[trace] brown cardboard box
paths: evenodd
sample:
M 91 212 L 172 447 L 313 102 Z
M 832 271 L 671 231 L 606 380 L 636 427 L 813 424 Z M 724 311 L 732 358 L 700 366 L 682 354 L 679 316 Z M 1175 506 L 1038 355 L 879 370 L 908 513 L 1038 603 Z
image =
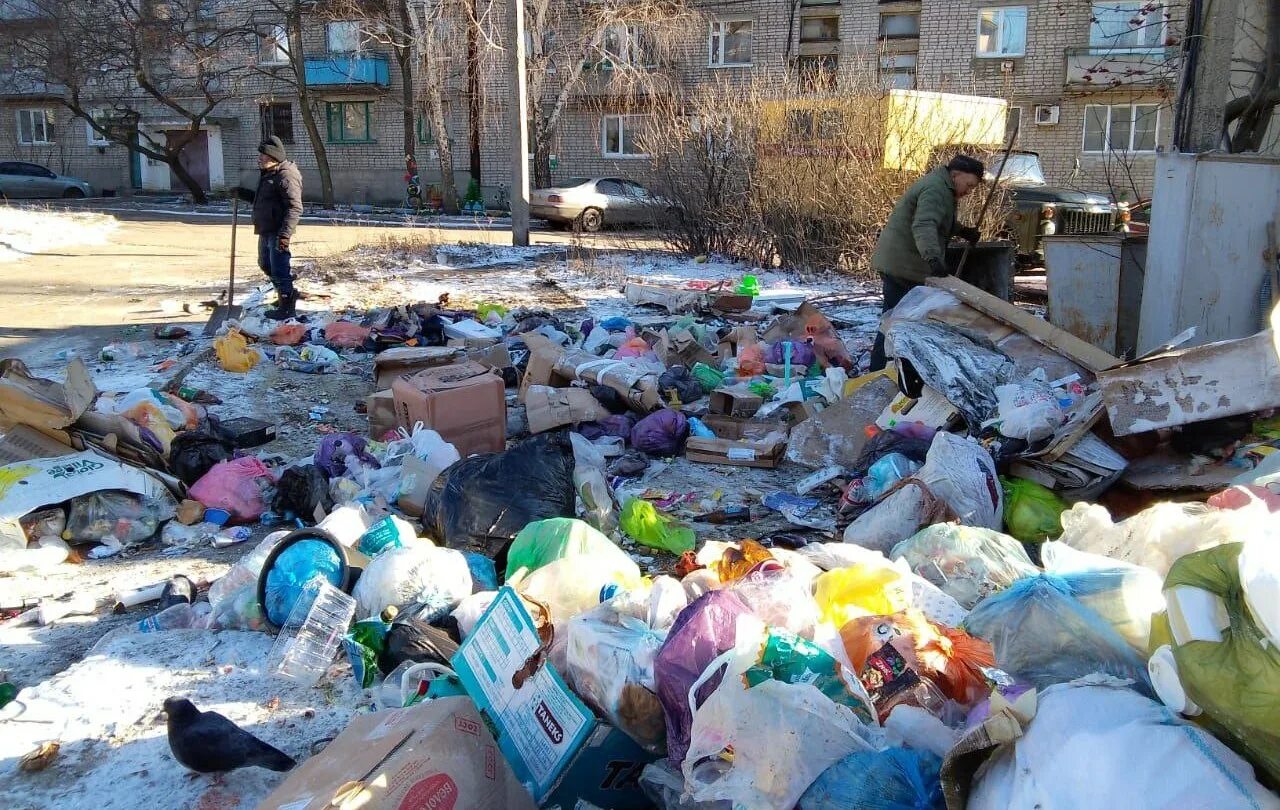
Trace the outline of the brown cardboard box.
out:
M 759 422 L 716 415 L 709 415 L 702 420 L 718 437 L 713 439 L 691 437 L 686 441 L 685 456 L 689 461 L 771 469 L 776 468 L 783 457 L 787 444 L 785 426 L 778 423 Z
M 796 424 L 792 432 L 787 454 L 788 459 L 810 469 L 819 469 L 831 466 L 853 467 L 868 441 L 866 428 L 876 420 L 898 393 L 896 383 L 886 375 L 878 377 L 854 390 L 851 395 L 830 405 Z
M 763 398 L 752 393 L 725 389 L 717 389 L 710 393 L 708 409 L 710 413 L 738 417 L 751 417 L 763 406 Z
M 469 697 L 440 698 L 406 709 L 358 715 L 320 752 L 303 763 L 257 807 L 261 810 L 395 810 L 437 808 L 455 810 L 533 810 L 536 805 L 510 769 Z
M 520 401 L 525 402 L 530 385 L 567 386 L 575 380 L 607 386 L 613 389 L 626 399 L 630 407 L 640 413 L 647 413 L 662 405 L 657 385 L 658 374 L 641 370 L 624 360 L 611 361 L 577 349 L 564 349 L 543 336 L 535 333 L 529 333 L 522 336 L 530 351 L 530 356 L 520 390 Z
M 556 388 L 540 385 L 532 385 L 527 389 L 525 403 L 530 434 L 537 434 L 562 426 L 600 420 L 608 417 L 609 413 L 588 390 L 580 388 Z
M 385 350 L 377 354 L 374 359 L 374 384 L 376 392 L 389 389 L 396 378 L 413 374 L 426 369 L 451 364 L 462 358 L 463 353 L 454 347 L 399 347 Z
M 395 430 L 398 426 L 394 401 L 393 392 L 388 388 L 366 397 L 366 411 L 369 422 L 369 437 L 379 441 L 383 440 L 387 433 Z
M 506 410 L 505 387 L 501 376 L 475 362 L 466 362 L 427 370 L 394 380 L 392 389 L 397 421 L 400 426 L 411 429 L 417 421 L 437 432 L 447 441 L 453 444 L 464 458 L 472 453 L 497 452 L 505 450 L 506 428 Z

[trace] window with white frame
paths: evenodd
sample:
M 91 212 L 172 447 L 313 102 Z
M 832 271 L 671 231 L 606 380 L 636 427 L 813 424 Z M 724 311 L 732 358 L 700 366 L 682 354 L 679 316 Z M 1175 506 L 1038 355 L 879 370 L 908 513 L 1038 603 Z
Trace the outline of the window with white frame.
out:
M 648 157 L 638 142 L 644 129 L 647 116 L 639 115 L 607 115 L 602 118 L 601 128 L 602 152 L 604 157 L 619 158 Z
M 884 39 L 901 39 L 918 38 L 920 30 L 920 16 L 918 12 L 908 13 L 883 13 L 879 15 L 879 38 Z
M 727 21 L 713 21 L 710 25 L 709 56 L 709 65 L 718 67 L 731 66 L 750 66 L 752 61 L 753 20 L 729 20 Z
M 1026 6 L 1005 6 L 980 9 L 977 34 L 977 56 L 982 57 L 997 58 L 1020 57 L 1026 54 L 1026 32 L 1028 13 Z
M 643 28 L 637 25 L 616 25 L 608 28 L 605 33 L 602 44 L 602 49 L 609 64 L 640 66 L 649 66 L 655 62 L 649 37 Z
M 359 52 L 365 41 L 365 27 L 363 21 L 336 21 L 327 23 L 326 30 L 326 37 L 328 52 L 335 54 L 346 54 Z
M 17 119 L 17 140 L 20 145 L 45 145 L 54 143 L 54 110 L 46 108 L 35 108 L 33 109 L 20 109 L 16 111 Z
M 1128 152 L 1154 152 L 1157 145 L 1160 117 L 1160 109 L 1158 104 L 1127 104 L 1123 105 L 1086 105 L 1083 141 L 1083 151 L 1087 153 Z
M 107 137 L 95 129 L 93 125 L 86 121 L 85 123 L 87 144 L 91 146 L 108 146 L 111 142 Z M 107 111 L 103 109 L 94 109 L 89 111 L 90 115 L 94 122 L 100 126 L 104 126 L 107 118 Z
M 1093 3 L 1092 8 L 1092 18 L 1090 34 L 1090 48 L 1095 51 L 1114 53 L 1141 52 L 1161 49 L 1165 46 L 1167 15 L 1163 4 L 1133 0 L 1123 0 L 1119 2 Z
M 289 42 L 287 28 L 283 25 L 271 25 L 262 29 L 259 33 L 259 44 L 258 59 L 260 64 L 269 65 L 275 65 L 286 64 L 289 60 Z

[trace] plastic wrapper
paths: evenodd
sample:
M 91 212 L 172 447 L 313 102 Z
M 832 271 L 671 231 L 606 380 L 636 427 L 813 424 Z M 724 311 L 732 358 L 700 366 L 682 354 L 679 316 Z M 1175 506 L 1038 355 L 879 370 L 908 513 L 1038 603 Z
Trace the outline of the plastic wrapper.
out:
M 250 347 L 247 340 L 239 330 L 233 329 L 225 335 L 214 339 L 214 346 L 215 354 L 220 365 L 225 371 L 236 373 L 244 373 L 255 367 L 261 360 L 261 355 L 257 350 Z
M 387 606 L 395 606 L 403 613 L 413 613 L 420 619 L 430 622 L 452 611 L 462 599 L 472 593 L 472 583 L 466 559 L 458 550 L 438 548 L 422 540 L 408 547 L 390 549 L 380 554 L 369 563 L 357 582 L 352 592 L 358 603 L 357 618 L 378 616 Z
M 570 437 L 574 452 L 575 464 L 573 475 L 575 490 L 582 507 L 583 515 L 588 523 L 603 532 L 613 532 L 617 527 L 617 505 L 606 477 L 606 460 L 601 450 L 580 434 L 571 432 Z
M 665 751 L 665 729 L 662 706 L 657 697 L 654 676 L 655 659 L 666 637 L 666 632 L 654 630 L 643 622 L 628 616 L 613 615 L 613 621 L 606 621 L 594 612 L 573 619 L 567 624 L 566 675 L 575 691 L 597 712 L 647 750 L 656 753 Z
M 1069 506 L 1050 490 L 1032 481 L 1002 476 L 1001 481 L 1005 500 L 1004 509 L 1004 521 L 1009 534 L 1018 540 L 1030 543 L 1056 538 L 1062 533 L 1060 516 Z
M 35 510 L 23 517 L 18 521 L 28 541 L 35 541 L 45 537 L 61 538 L 67 525 L 67 516 L 66 511 L 59 507 Z
M 275 485 L 270 469 L 257 458 L 249 456 L 220 462 L 190 487 L 189 496 L 210 508 L 225 509 L 236 519 L 244 521 L 257 520 L 266 509 L 263 491 Z
M 801 796 L 798 806 L 799 810 L 926 810 L 946 810 L 939 775 L 942 760 L 936 755 L 928 752 L 892 747 L 879 751 L 855 751 L 823 772 Z
M 630 433 L 630 442 L 634 449 L 656 456 L 673 456 L 679 454 L 689 434 L 688 420 L 680 411 L 664 408 L 646 416 L 636 423 Z
M 926 385 L 942 394 L 963 416 L 973 430 L 996 413 L 999 404 L 994 390 L 1008 379 L 1014 368 L 1013 361 L 978 333 L 933 321 L 895 321 L 885 335 L 895 357 L 909 365 Z
M 1104 619 L 1129 645 L 1143 655 L 1149 650 L 1152 617 L 1165 609 L 1162 580 L 1155 572 L 1143 567 L 1075 550 L 1059 542 L 1044 543 L 1042 550 L 1042 560 L 1046 572 L 1067 578 L 1077 599 Z
M 966 618 L 963 630 L 991 642 L 999 669 L 1040 689 L 1097 672 L 1132 680 L 1136 689 L 1149 696 L 1153 695 L 1144 657 L 1135 652 L 1107 621 L 1079 601 L 1074 595 L 1071 578 L 1045 574 L 1023 578 L 1007 589 L 982 601 Z
M 631 498 L 625 503 L 620 520 L 620 525 L 623 531 L 634 540 L 644 545 L 678 555 L 694 549 L 696 538 L 693 530 L 670 517 L 659 512 L 653 504 L 640 498 Z
M 754 661 L 741 676 L 748 689 L 770 679 L 790 683 L 807 683 L 815 687 L 833 702 L 850 708 L 862 722 L 874 724 L 875 710 L 860 681 L 850 673 L 829 653 L 814 642 L 776 627 L 767 627 L 763 640 L 758 646 Z
M 535 436 L 501 453 L 475 455 L 453 464 L 435 479 L 425 499 L 422 522 L 429 536 L 450 546 L 469 546 L 502 563 L 500 556 L 517 533 L 530 522 L 553 517 L 574 517 L 575 497 L 573 480 L 574 458 L 571 442 L 566 433 L 555 432 Z
M 508 551 L 506 577 L 512 577 L 520 568 L 526 568 L 531 572 L 562 558 L 583 555 L 599 555 L 616 558 L 634 566 L 629 556 L 604 535 L 583 521 L 571 518 L 550 518 L 530 523 L 516 535 Z
M 100 542 L 113 546 L 126 546 L 141 543 L 154 535 L 162 522 L 174 516 L 174 504 L 157 501 L 148 501 L 134 493 L 107 490 L 78 496 L 70 501 L 63 539 L 78 543 Z
M 771 561 L 775 559 L 771 551 L 752 539 L 745 539 L 737 543 L 720 544 L 712 541 L 704 545 L 697 555 L 698 562 L 713 570 L 722 583 L 730 583 L 742 578 L 766 561 Z M 719 555 L 713 556 L 717 550 Z
M 994 390 L 998 405 L 998 431 L 1005 437 L 1033 443 L 1049 438 L 1064 423 L 1065 415 L 1054 392 L 1045 385 L 1028 382 L 1021 382 L 998 386 Z
M 232 460 L 234 453 L 233 448 L 215 436 L 205 431 L 185 431 L 177 435 L 171 442 L 168 458 L 171 470 L 187 485 L 193 485 L 219 462 Z
M 886 643 L 891 643 L 906 656 L 908 662 L 921 676 L 929 678 L 947 698 L 967 706 L 972 706 L 989 695 L 991 688 L 982 669 L 995 666 L 994 653 L 990 644 L 958 629 L 931 623 L 918 611 L 910 610 L 892 615 L 865 617 L 853 620 L 840 628 L 840 635 L 850 661 L 856 671 L 861 671 L 870 657 Z
M 967 609 L 971 609 L 982 599 L 1007 587 L 1021 577 L 1032 576 L 1039 572 L 1017 540 L 999 532 L 981 528 L 951 524 L 938 524 L 924 529 L 892 549 L 891 557 L 905 561 L 912 571 L 933 583 Z
M 911 604 L 910 584 L 905 573 L 885 560 L 875 561 L 870 559 L 865 562 L 829 571 L 818 577 L 814 584 L 814 596 L 823 620 L 838 628 L 859 617 L 889 615 L 905 609 Z

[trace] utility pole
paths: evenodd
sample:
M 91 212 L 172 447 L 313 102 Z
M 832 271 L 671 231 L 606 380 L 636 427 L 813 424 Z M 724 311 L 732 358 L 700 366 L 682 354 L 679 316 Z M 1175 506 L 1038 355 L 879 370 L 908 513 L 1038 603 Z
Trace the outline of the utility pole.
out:
M 1179 100 L 1188 107 L 1182 111 L 1183 132 L 1175 132 L 1176 146 L 1181 152 L 1205 152 L 1218 151 L 1223 149 L 1226 105 L 1231 96 L 1229 88 L 1239 6 L 1239 0 L 1212 0 L 1212 2 L 1194 4 L 1192 13 L 1200 17 L 1191 21 L 1192 29 L 1188 31 L 1190 64 L 1184 64 L 1185 81 L 1190 83 L 1186 98 Z
M 512 226 L 512 246 L 529 246 L 529 209 L 530 169 L 527 151 L 529 138 L 528 111 L 528 95 L 526 65 L 526 34 L 524 8 L 524 0 L 509 0 L 510 18 L 508 28 L 512 35 L 512 41 L 509 49 L 512 90 L 510 102 L 512 149 L 511 186 L 509 201 Z

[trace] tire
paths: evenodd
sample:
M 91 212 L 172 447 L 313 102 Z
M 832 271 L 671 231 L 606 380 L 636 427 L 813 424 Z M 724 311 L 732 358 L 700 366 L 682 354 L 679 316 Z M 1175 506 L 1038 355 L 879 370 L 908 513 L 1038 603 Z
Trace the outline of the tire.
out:
M 62 199 L 82 199 L 86 196 L 83 190 L 73 187 L 65 189 L 62 195 Z
M 591 207 L 584 210 L 579 216 L 577 220 L 577 224 L 581 231 L 591 233 L 599 232 L 603 228 L 604 222 L 603 213 L 599 208 Z

